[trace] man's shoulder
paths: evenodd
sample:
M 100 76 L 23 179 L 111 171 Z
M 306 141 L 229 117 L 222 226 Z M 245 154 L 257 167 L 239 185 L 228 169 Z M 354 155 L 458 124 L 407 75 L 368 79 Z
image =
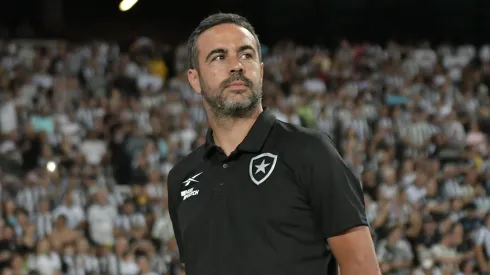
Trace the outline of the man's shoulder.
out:
M 273 128 L 275 132 L 280 134 L 284 136 L 285 138 L 290 139 L 288 138 L 295 139 L 305 139 L 305 141 L 313 141 L 317 140 L 318 141 L 322 140 L 326 138 L 329 139 L 329 134 L 325 133 L 312 128 L 309 128 L 279 120 L 276 120 L 275 127 Z
M 168 177 L 168 181 L 169 187 L 175 184 L 179 184 L 187 176 L 194 171 L 197 166 L 202 163 L 205 152 L 205 145 L 201 145 L 196 149 L 179 161 L 169 172 Z
M 323 154 L 328 153 L 328 155 L 338 155 L 338 153 L 333 142 L 328 134 L 317 130 L 277 120 L 273 131 L 274 139 L 277 139 L 293 153 L 301 155 L 306 155 L 322 153 Z

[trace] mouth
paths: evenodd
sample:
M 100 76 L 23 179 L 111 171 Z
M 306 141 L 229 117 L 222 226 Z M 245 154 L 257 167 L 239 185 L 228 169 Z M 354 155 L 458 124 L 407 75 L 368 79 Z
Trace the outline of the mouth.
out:
M 248 87 L 245 82 L 241 81 L 234 81 L 227 86 L 229 88 L 233 88 L 238 89 L 243 88 L 241 89 Z

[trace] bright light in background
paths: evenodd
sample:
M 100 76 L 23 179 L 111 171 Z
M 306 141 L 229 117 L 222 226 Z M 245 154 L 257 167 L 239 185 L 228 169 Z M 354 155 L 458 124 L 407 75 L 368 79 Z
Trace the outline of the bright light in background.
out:
M 131 9 L 138 1 L 139 0 L 122 0 L 119 5 L 119 7 L 120 11 L 125 12 Z
M 56 163 L 52 161 L 49 161 L 46 166 L 46 169 L 50 172 L 54 172 L 56 169 Z

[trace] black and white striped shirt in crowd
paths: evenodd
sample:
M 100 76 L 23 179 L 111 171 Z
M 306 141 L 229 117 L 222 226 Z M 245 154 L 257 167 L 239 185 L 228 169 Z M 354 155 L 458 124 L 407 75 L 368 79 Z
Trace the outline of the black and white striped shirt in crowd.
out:
M 480 245 L 482 246 L 485 253 L 485 258 L 488 259 L 490 258 L 490 228 L 487 226 L 483 226 L 476 232 L 475 237 L 475 243 L 476 245 Z
M 443 190 L 445 197 L 450 198 L 459 198 L 468 197 L 472 195 L 473 191 L 472 187 L 468 185 L 462 184 L 460 179 L 456 178 L 451 178 L 453 179 L 448 179 L 444 182 L 443 189 Z
M 179 90 L 180 98 L 181 103 L 185 106 L 193 121 L 197 123 L 203 123 L 207 121 L 207 116 L 205 111 L 200 101 L 201 99 L 199 94 L 195 93 L 188 83 L 173 83 L 177 85 L 177 90 Z
M 140 213 L 134 213 L 129 215 L 125 214 L 119 214 L 116 220 L 116 227 L 121 230 L 128 231 L 135 227 L 142 227 L 146 225 L 146 221 L 144 215 Z
M 89 195 L 87 191 L 87 190 L 82 187 L 79 187 L 73 191 L 72 199 L 74 204 L 82 206 L 86 206 L 88 202 L 88 199 Z
M 100 257 L 98 258 L 99 268 L 99 273 L 97 274 L 104 275 L 123 275 L 125 270 L 122 270 L 122 266 L 123 260 L 122 258 L 115 255 L 115 254 L 111 254 L 109 255 L 104 257 Z
M 146 190 L 149 198 L 152 199 L 156 199 L 163 198 L 166 194 L 166 189 L 163 184 L 159 183 L 151 183 L 146 186 Z
M 97 258 L 98 268 L 98 273 L 96 274 L 110 274 L 111 266 L 111 256 L 102 256 L 104 257 L 99 257 Z
M 82 255 L 73 255 L 75 256 L 68 255 L 63 256 L 63 261 L 67 267 L 67 271 L 63 274 L 70 275 L 76 275 L 99 274 L 108 274 L 99 272 L 99 262 L 98 258 L 94 256 Z
M 37 215 L 35 215 L 34 220 L 36 227 L 36 231 L 38 240 L 45 238 L 45 237 L 53 231 L 53 218 L 52 214 L 48 212 L 49 213 L 37 213 Z
M 429 123 L 425 122 L 419 122 L 415 123 L 412 123 L 406 126 L 400 125 L 400 135 L 403 137 L 407 137 L 410 141 L 412 143 L 416 145 L 423 145 L 431 137 L 439 131 L 437 127 Z M 410 155 L 419 155 L 422 153 L 427 151 L 423 149 L 422 150 L 418 150 L 411 148 L 407 148 L 407 153 Z
M 206 122 L 207 120 L 207 116 L 204 108 L 200 105 L 192 105 L 194 106 L 190 106 L 188 110 L 194 122 L 201 124 Z
M 84 108 L 82 107 L 77 110 L 76 116 L 77 120 L 81 123 L 87 128 L 92 129 L 94 125 L 94 118 L 96 113 L 95 110 L 88 108 Z
M 158 274 L 165 274 L 169 271 L 167 265 L 164 260 L 164 258 L 157 255 L 152 258 L 151 258 L 149 263 L 150 265 L 150 269 L 154 272 Z
M 150 120 L 150 116 L 149 112 L 145 111 L 140 111 L 138 112 L 132 112 L 131 115 L 132 120 L 137 123 L 138 128 L 142 130 L 146 133 L 150 133 L 152 129 L 151 127 Z
M 26 187 L 20 190 L 17 194 L 16 198 L 16 202 L 19 207 L 23 208 L 27 211 L 30 216 L 35 213 L 37 204 L 38 204 L 40 198 L 45 196 L 47 193 L 45 189 L 43 187 L 39 186 L 34 186 L 32 187 Z
M 382 117 L 377 121 L 376 130 L 377 132 L 379 128 L 380 129 L 389 129 L 391 130 L 396 129 L 397 126 L 394 124 L 393 120 L 389 117 Z M 385 133 L 383 136 L 383 141 L 387 144 L 391 146 L 395 145 L 396 139 L 394 132 L 390 131 Z
M 365 139 L 370 137 L 370 133 L 371 131 L 368 122 L 366 118 L 353 118 L 348 126 L 356 131 L 358 139 L 361 141 L 365 140 Z
M 426 122 L 419 122 L 417 123 L 413 123 L 405 127 L 403 127 L 403 125 L 401 130 L 404 136 L 408 137 L 409 140 L 413 143 L 418 145 L 422 145 L 429 138 L 435 134 L 439 131 L 437 127 L 433 125 Z
M 377 127 L 386 128 L 394 128 L 394 124 L 391 118 L 389 117 L 380 117 L 377 122 Z

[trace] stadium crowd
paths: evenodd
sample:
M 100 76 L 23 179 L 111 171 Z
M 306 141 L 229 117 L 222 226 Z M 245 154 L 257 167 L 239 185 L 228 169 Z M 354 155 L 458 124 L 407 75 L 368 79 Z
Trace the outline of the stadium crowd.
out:
M 204 142 L 206 119 L 200 96 L 193 92 L 187 82 L 187 53 L 184 44 L 172 49 L 172 58 L 168 59 L 168 46 L 159 45 L 147 38 L 140 38 L 125 53 L 115 44 L 103 42 L 72 44 L 61 41 L 1 41 L 0 46 L 0 274 L 141 275 L 180 274 L 179 255 L 167 209 L 166 176 L 176 161 Z M 298 46 L 291 42 L 281 42 L 272 47 L 262 46 L 265 68 L 263 104 L 281 120 L 314 128 L 329 134 L 346 161 L 362 180 L 368 217 L 372 227 L 378 258 L 383 274 L 402 275 L 490 274 L 490 165 L 487 134 L 490 130 L 490 46 L 476 47 L 471 45 L 431 47 L 428 43 L 408 46 L 391 42 L 384 46 L 364 43 L 355 45 L 343 40 L 336 49 Z

